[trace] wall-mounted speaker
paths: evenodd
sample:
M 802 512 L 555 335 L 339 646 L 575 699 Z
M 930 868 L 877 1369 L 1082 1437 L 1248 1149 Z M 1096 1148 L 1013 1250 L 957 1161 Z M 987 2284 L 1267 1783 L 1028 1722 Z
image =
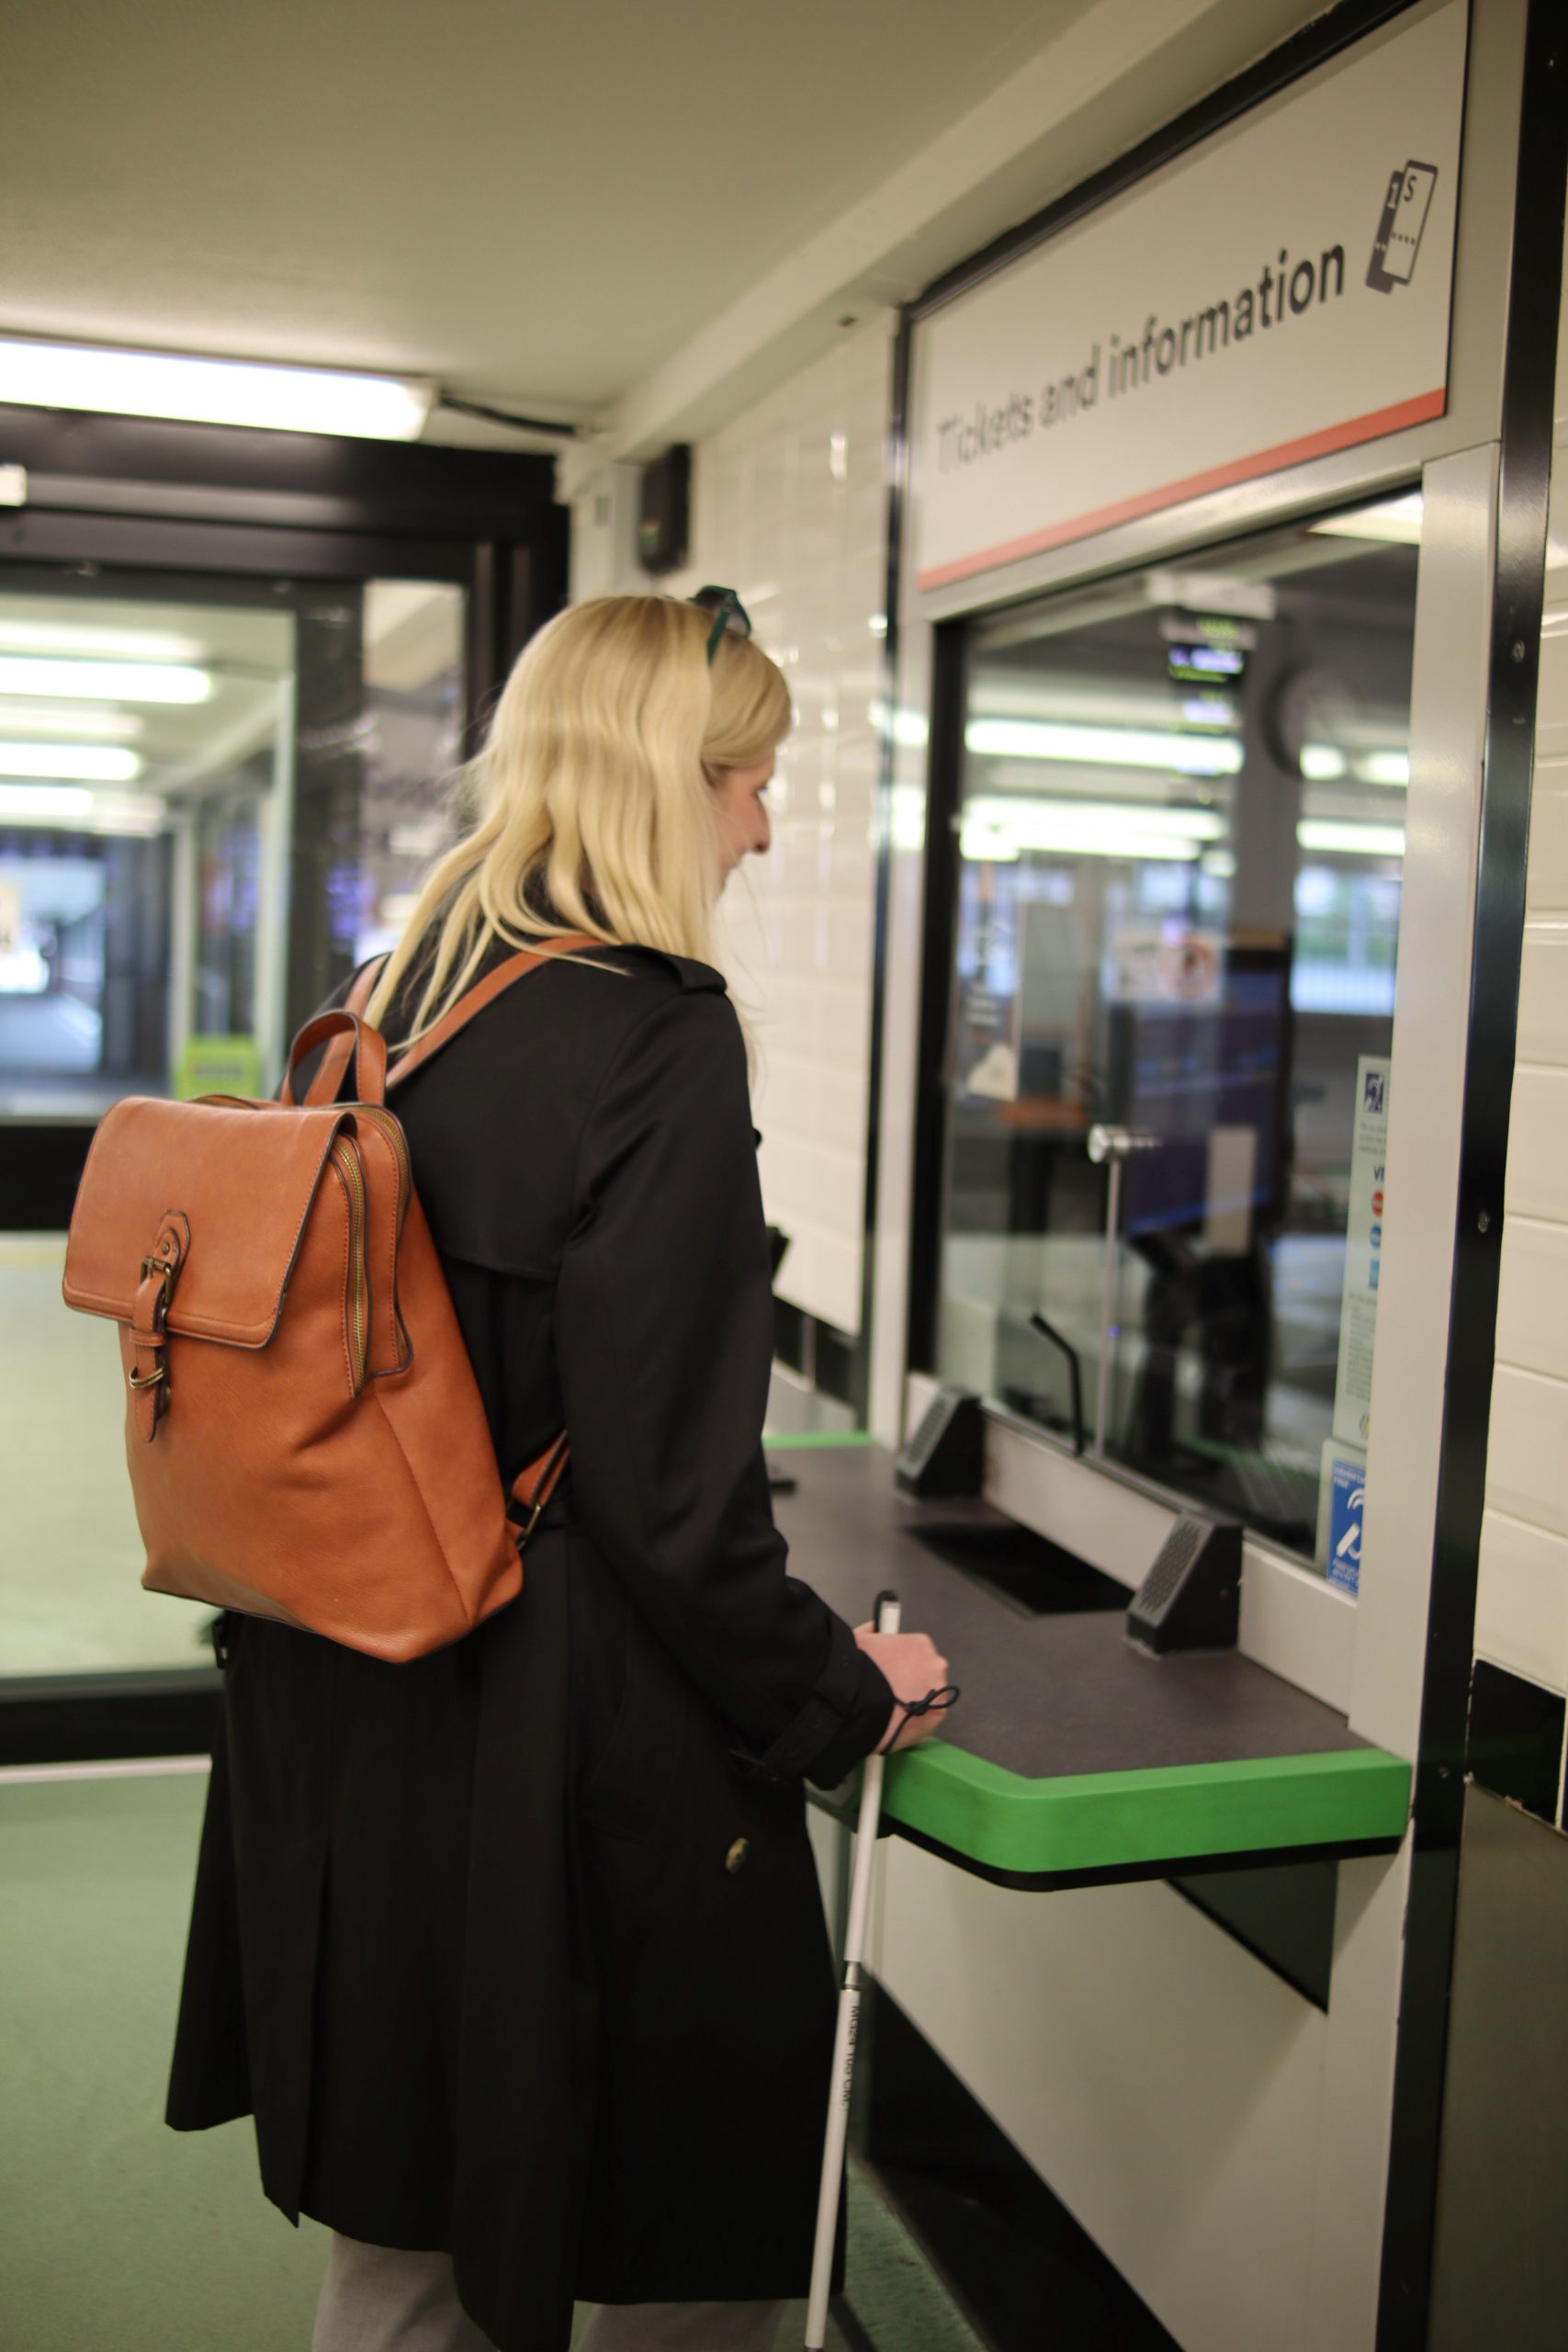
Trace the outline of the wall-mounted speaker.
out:
M 1127 1611 L 1126 1629 L 1131 1641 L 1155 1653 L 1235 1647 L 1237 1639 L 1242 1565 L 1242 1527 L 1235 1521 L 1217 1521 L 1195 1514 L 1183 1514 L 1170 1531 Z
M 978 1495 L 981 1489 L 984 1465 L 984 1418 L 979 1398 L 969 1392 L 945 1387 L 939 1391 L 896 1460 L 895 1487 L 904 1497 L 921 1500 Z
M 676 444 L 643 468 L 638 527 L 638 557 L 644 570 L 657 577 L 680 568 L 687 560 L 692 451 L 689 444 Z

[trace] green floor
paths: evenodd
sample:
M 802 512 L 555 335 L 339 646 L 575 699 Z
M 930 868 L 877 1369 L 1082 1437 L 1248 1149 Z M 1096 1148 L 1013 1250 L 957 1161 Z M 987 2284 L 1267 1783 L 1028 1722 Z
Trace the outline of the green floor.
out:
M 10 2352 L 305 2352 L 324 2250 L 323 2233 L 310 2223 L 294 2232 L 261 2197 L 248 2124 L 188 2137 L 169 2132 L 159 2120 L 205 1777 L 190 1770 L 119 1767 L 116 1778 L 0 1776 L 0 2337 Z M 852 2181 L 850 2294 L 857 2316 L 883 2352 L 980 2352 L 980 2346 L 893 2215 L 860 2180 Z M 780 2335 L 780 2352 L 802 2341 L 799 2314 Z

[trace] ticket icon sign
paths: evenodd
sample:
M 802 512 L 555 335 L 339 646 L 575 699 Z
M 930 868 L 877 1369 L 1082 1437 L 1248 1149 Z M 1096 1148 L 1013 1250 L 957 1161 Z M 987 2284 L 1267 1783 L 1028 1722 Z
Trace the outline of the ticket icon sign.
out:
M 1413 159 L 1393 171 L 1374 241 L 1367 278 L 1368 287 L 1384 293 L 1411 281 L 1438 175 L 1437 167 Z

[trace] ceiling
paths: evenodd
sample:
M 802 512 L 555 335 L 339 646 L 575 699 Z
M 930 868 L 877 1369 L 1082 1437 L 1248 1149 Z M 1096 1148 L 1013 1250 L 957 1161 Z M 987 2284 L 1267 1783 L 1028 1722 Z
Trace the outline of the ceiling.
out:
M 731 0 L 691 0 L 671 12 L 634 0 L 537 0 L 522 8 L 482 0 L 338 0 L 223 9 L 207 0 L 30 0 L 7 19 L 7 124 L 0 157 L 1 330 L 427 374 L 469 396 L 572 417 L 603 411 L 848 209 L 1091 9 L 1086 0 L 795 0 L 778 12 Z

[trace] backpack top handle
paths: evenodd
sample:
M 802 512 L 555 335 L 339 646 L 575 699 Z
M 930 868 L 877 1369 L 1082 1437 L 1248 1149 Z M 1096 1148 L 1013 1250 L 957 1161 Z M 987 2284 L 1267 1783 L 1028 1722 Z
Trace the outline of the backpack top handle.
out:
M 386 1040 L 355 1012 L 344 1009 L 325 1012 L 308 1022 L 294 1039 L 280 1095 L 282 1104 L 295 1105 L 294 1075 L 300 1063 L 323 1041 L 331 1041 L 304 1097 L 305 1107 L 319 1107 L 334 1102 L 351 1057 L 355 1062 L 356 1101 L 378 1105 L 385 1101 L 388 1056 Z

